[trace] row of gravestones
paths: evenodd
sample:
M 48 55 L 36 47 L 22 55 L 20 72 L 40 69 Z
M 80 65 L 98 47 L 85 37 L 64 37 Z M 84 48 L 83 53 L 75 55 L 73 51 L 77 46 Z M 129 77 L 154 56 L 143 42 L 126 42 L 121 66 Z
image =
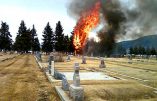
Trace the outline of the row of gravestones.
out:
M 50 55 L 48 60 L 49 64 L 48 62 L 48 67 L 47 72 L 48 70 L 49 74 L 51 74 L 51 77 L 52 75 L 55 79 L 59 80 L 62 80 L 63 76 L 64 77 L 66 76 L 64 75 L 56 70 L 55 71 L 54 64 L 54 56 L 52 55 Z
M 62 89 L 65 91 L 69 91 L 70 96 L 73 100 L 74 101 L 83 101 L 84 99 L 84 89 L 81 85 L 80 87 L 80 79 L 79 72 L 80 66 L 79 68 L 79 63 L 75 63 L 74 66 L 74 72 L 73 79 L 73 83 L 69 85 L 69 84 L 65 76 L 62 78 Z
M 79 72 L 80 66 L 79 68 L 79 63 L 75 63 L 74 66 L 74 71 L 73 80 L 73 84 L 69 85 L 69 84 L 65 76 L 62 78 L 62 89 L 66 91 L 69 91 L 70 97 L 74 98 L 73 99 L 73 101 L 83 101 L 84 99 L 84 88 L 80 86 L 80 79 Z M 100 59 L 100 63 L 99 67 L 101 68 L 105 68 L 106 67 L 104 61 L 104 59 L 102 58 Z M 86 60 L 85 56 L 82 56 L 82 64 L 86 64 Z M 68 63 L 70 60 L 70 56 L 68 55 L 66 60 L 67 60 Z
M 56 70 L 55 71 L 54 64 L 54 56 L 52 55 L 50 55 L 48 61 L 48 67 L 47 72 L 56 79 L 61 80 L 62 80 L 62 89 L 65 91 L 69 91 L 70 97 L 72 97 L 73 101 L 83 101 L 84 99 L 84 91 L 83 87 L 80 86 L 80 79 L 79 72 L 80 66 L 79 68 L 79 63 L 75 63 L 74 66 L 73 84 L 69 85 L 68 81 L 65 75 L 64 75 Z M 100 63 L 99 67 L 102 68 L 106 67 L 104 61 L 104 59 L 102 58 L 100 59 Z M 42 60 L 41 55 L 40 51 L 39 53 L 38 51 L 36 54 L 37 59 L 40 61 Z M 86 59 L 84 55 L 82 58 L 82 64 L 86 64 Z M 68 55 L 66 60 L 69 61 L 70 61 L 70 55 Z
M 49 62 L 48 69 L 47 69 L 50 75 L 51 74 L 56 79 L 62 80 L 62 89 L 65 91 L 69 91 L 70 95 L 74 101 L 83 101 L 84 99 L 84 91 L 83 87 L 80 86 L 80 82 L 79 69 L 79 64 L 77 63 L 75 63 L 74 68 L 75 70 L 73 78 L 73 84 L 69 85 L 68 81 L 66 77 L 66 76 L 59 72 L 54 69 L 54 56 L 49 56 Z M 68 59 L 66 60 L 70 60 L 69 56 L 67 57 Z
M 104 63 L 104 58 L 100 58 L 100 63 L 99 67 L 102 68 L 106 68 L 105 61 Z M 86 57 L 84 56 L 82 56 L 82 64 L 86 64 Z M 68 63 L 71 59 L 70 60 L 70 55 L 68 55 L 66 60 Z
M 56 70 L 55 71 L 54 64 L 54 56 L 52 55 L 50 55 L 48 61 L 48 68 L 46 69 L 46 73 L 47 71 L 52 77 L 53 75 L 55 79 L 62 80 L 62 79 L 64 75 L 60 73 Z M 41 54 L 42 56 L 41 52 L 36 52 L 35 55 L 38 61 L 42 61 L 42 57 Z

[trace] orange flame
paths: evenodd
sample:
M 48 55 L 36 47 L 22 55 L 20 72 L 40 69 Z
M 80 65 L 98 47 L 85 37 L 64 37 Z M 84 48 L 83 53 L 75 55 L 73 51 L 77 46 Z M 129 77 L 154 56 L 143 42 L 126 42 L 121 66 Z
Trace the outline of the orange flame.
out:
M 78 20 L 77 24 L 74 29 L 73 46 L 74 44 L 75 50 L 81 50 L 84 46 L 86 42 L 88 35 L 91 30 L 97 26 L 100 20 L 99 15 L 100 6 L 100 2 L 97 2 L 93 7 L 93 8 L 86 12 L 82 14 L 81 18 Z

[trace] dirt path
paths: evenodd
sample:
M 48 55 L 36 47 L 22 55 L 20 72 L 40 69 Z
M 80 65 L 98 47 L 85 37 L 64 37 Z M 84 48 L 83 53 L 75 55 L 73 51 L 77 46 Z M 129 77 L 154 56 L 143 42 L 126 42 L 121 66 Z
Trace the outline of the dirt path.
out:
M 34 58 L 32 55 L 20 55 L 14 59 L 10 60 L 0 63 L 0 101 L 60 101 L 58 95 L 56 95 L 56 93 L 53 87 L 48 81 L 44 75 L 43 72 L 40 71 Z

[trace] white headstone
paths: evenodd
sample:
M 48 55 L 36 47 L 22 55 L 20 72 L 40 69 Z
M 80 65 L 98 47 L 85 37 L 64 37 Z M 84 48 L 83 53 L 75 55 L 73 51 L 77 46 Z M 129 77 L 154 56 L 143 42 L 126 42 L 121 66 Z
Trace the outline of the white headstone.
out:
M 80 86 L 80 79 L 79 72 L 80 66 L 79 68 L 79 63 L 75 63 L 74 66 L 74 71 L 75 69 L 73 79 L 73 84 L 71 84 L 69 88 L 70 96 L 71 97 L 73 98 L 73 101 L 84 101 L 84 91 L 83 87 Z

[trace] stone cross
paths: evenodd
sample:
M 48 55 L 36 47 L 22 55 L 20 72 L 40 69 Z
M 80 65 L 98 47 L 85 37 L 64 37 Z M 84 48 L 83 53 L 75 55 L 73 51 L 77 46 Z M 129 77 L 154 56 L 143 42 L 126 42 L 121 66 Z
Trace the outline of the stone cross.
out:
M 106 68 L 105 61 L 104 63 L 104 58 L 100 58 L 100 63 L 99 68 Z
M 82 56 L 82 64 L 86 64 L 86 60 L 85 56 Z

